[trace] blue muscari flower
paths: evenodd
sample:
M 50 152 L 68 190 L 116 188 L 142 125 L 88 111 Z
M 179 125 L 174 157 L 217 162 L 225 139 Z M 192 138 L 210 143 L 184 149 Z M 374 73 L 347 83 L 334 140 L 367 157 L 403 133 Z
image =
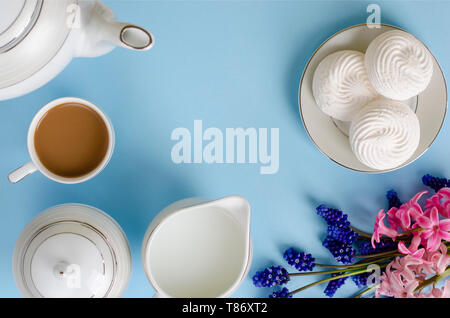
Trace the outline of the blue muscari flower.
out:
M 327 248 L 338 262 L 345 264 L 351 264 L 353 261 L 353 257 L 356 253 L 355 249 L 350 245 L 336 240 L 330 236 L 327 236 L 323 242 L 323 246 Z
M 388 199 L 389 209 L 391 209 L 392 207 L 401 208 L 399 207 L 403 204 L 402 203 L 398 197 L 398 194 L 392 189 L 386 193 L 386 198 Z
M 277 285 L 281 285 L 287 283 L 289 280 L 289 275 L 285 268 L 281 266 L 274 266 L 267 268 L 261 272 L 257 272 L 253 277 L 253 284 L 257 287 L 273 287 Z
M 269 298 L 293 298 L 291 297 L 293 296 L 289 295 L 289 291 L 285 286 L 284 288 L 278 291 L 274 291 L 273 293 L 269 295 Z
M 326 206 L 327 205 L 322 204 L 316 208 L 317 214 L 322 217 L 327 221 L 328 225 L 332 225 L 342 227 L 349 227 L 351 223 L 347 220 L 348 216 L 341 211 L 337 209 L 331 209 Z
M 441 189 L 445 187 L 450 187 L 450 180 L 443 178 L 434 177 L 429 174 L 427 174 L 423 176 L 422 179 L 423 184 L 433 189 L 437 192 Z
M 299 252 L 297 251 L 293 248 L 288 248 L 283 255 L 283 257 L 288 263 L 290 265 L 294 267 L 299 271 L 311 271 L 314 269 L 315 265 L 315 258 L 310 254 L 306 254 L 303 252 Z
M 341 242 L 351 245 L 355 241 L 358 236 L 358 234 L 353 231 L 350 227 L 342 227 L 335 225 L 329 225 L 328 228 L 328 236 L 329 236 L 338 241 Z
M 329 281 L 328 285 L 327 286 L 324 291 L 325 295 L 326 295 L 329 297 L 333 297 L 337 290 L 344 284 L 348 277 L 342 277 L 344 278 L 340 278 L 333 280 Z M 332 274 L 332 276 L 333 277 L 343 274 L 341 273 L 336 273 Z
M 370 241 L 363 241 L 359 243 L 358 248 L 359 254 L 362 255 L 376 254 L 384 252 L 392 251 L 397 249 L 397 246 L 395 242 L 391 240 L 380 240 L 380 242 L 379 243 L 375 242 L 376 249 L 375 247 L 374 249 Z
M 368 273 L 364 273 L 352 276 L 352 279 L 354 283 L 355 283 L 358 288 L 361 288 L 367 285 L 367 281 L 370 274 L 370 272 L 366 272 Z

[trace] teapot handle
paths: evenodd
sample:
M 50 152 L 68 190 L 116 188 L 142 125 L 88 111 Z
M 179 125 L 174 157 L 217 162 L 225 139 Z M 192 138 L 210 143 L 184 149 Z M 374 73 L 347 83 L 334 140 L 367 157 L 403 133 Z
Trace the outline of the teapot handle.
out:
M 148 50 L 153 46 L 154 42 L 154 37 L 150 32 L 143 28 L 133 24 L 119 22 L 115 21 L 111 21 L 108 25 L 105 33 L 107 41 L 122 47 L 134 50 Z

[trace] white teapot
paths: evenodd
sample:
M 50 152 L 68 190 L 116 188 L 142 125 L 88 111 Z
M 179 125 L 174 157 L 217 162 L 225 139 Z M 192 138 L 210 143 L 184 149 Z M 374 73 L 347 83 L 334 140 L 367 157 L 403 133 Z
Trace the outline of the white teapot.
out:
M 74 57 L 94 57 L 106 54 L 116 46 L 120 46 L 135 50 L 146 50 L 152 47 L 154 40 L 151 33 L 142 28 L 132 24 L 114 21 L 114 13 L 99 0 L 0 0 L 0 100 L 5 100 L 26 94 L 44 85 L 61 72 Z

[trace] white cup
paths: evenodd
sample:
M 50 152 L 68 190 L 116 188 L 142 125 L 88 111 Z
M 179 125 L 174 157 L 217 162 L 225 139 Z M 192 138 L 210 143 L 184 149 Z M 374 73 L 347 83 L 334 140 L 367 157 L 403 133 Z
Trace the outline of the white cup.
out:
M 83 99 L 72 97 L 65 97 L 52 101 L 38 111 L 30 125 L 27 138 L 28 150 L 31 160 L 31 161 L 11 173 L 8 178 L 11 183 L 17 183 L 27 176 L 37 171 L 39 171 L 48 178 L 54 181 L 65 184 L 75 184 L 84 182 L 91 179 L 100 173 L 107 165 L 113 154 L 115 142 L 115 136 L 113 127 L 109 119 L 101 109 L 92 103 Z M 103 120 L 107 128 L 109 140 L 109 143 L 107 151 L 102 161 L 94 170 L 87 174 L 79 177 L 72 178 L 68 178 L 56 175 L 47 169 L 41 162 L 36 152 L 34 144 L 34 138 L 37 126 L 44 115 L 50 110 L 55 107 L 67 103 L 77 103 L 87 106 L 96 112 Z

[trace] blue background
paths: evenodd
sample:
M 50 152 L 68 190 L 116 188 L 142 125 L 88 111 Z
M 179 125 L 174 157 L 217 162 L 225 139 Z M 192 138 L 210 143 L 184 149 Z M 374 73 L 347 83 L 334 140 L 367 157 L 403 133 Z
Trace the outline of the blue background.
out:
M 320 263 L 334 262 L 331 256 L 320 244 L 325 235 L 326 225 L 315 213 L 315 206 L 322 202 L 338 207 L 348 213 L 353 224 L 367 231 L 371 230 L 376 211 L 386 207 L 385 192 L 393 186 L 405 200 L 422 188 L 420 177 L 427 173 L 450 177 L 448 138 L 450 134 L 447 119 L 439 136 L 429 151 L 415 163 L 398 171 L 379 175 L 370 175 L 350 171 L 335 164 L 320 153 L 309 139 L 301 123 L 298 110 L 298 87 L 303 69 L 311 55 L 321 42 L 342 28 L 366 22 L 368 1 L 111 1 L 104 1 L 114 10 L 120 19 L 142 25 L 154 33 L 157 42 L 152 50 L 143 53 L 117 49 L 104 57 L 93 59 L 76 59 L 52 82 L 35 92 L 13 100 L 0 102 L 0 176 L 0 204 L 2 217 L 0 224 L 0 297 L 20 297 L 13 279 L 11 261 L 15 241 L 26 224 L 41 211 L 56 204 L 78 202 L 95 206 L 107 212 L 121 224 L 129 239 L 133 256 L 133 272 L 125 297 L 151 297 L 153 292 L 141 267 L 140 250 L 142 237 L 153 217 L 165 206 L 177 200 L 194 196 L 217 198 L 232 194 L 242 195 L 250 201 L 252 208 L 252 234 L 254 245 L 254 257 L 251 273 L 234 296 L 239 297 L 266 297 L 270 291 L 253 287 L 250 278 L 255 271 L 273 264 L 283 263 L 281 254 L 288 247 L 293 246 L 312 253 Z M 26 138 L 28 126 L 35 113 L 49 101 L 64 96 L 78 96 L 96 103 L 109 115 L 115 127 L 117 141 L 115 153 L 109 165 L 98 177 L 84 184 L 68 186 L 51 182 L 38 173 L 15 185 L 7 181 L 7 174 L 28 160 Z M 174 142 L 170 140 L 171 131 L 179 126 L 193 129 L 194 119 L 202 119 L 204 127 L 233 128 L 237 127 L 280 128 L 280 169 L 276 175 L 259 175 L 259 165 L 191 164 L 175 165 L 169 156 Z M 382 22 L 405 28 L 424 41 L 438 59 L 448 79 L 450 68 L 450 42 L 446 39 L 450 25 L 450 2 L 414 1 L 377 1 L 382 10 Z M 336 295 L 344 297 L 353 295 L 357 289 L 350 280 Z M 323 296 L 324 285 L 303 292 L 300 296 Z M 294 289 L 313 280 L 297 278 L 287 286 Z

